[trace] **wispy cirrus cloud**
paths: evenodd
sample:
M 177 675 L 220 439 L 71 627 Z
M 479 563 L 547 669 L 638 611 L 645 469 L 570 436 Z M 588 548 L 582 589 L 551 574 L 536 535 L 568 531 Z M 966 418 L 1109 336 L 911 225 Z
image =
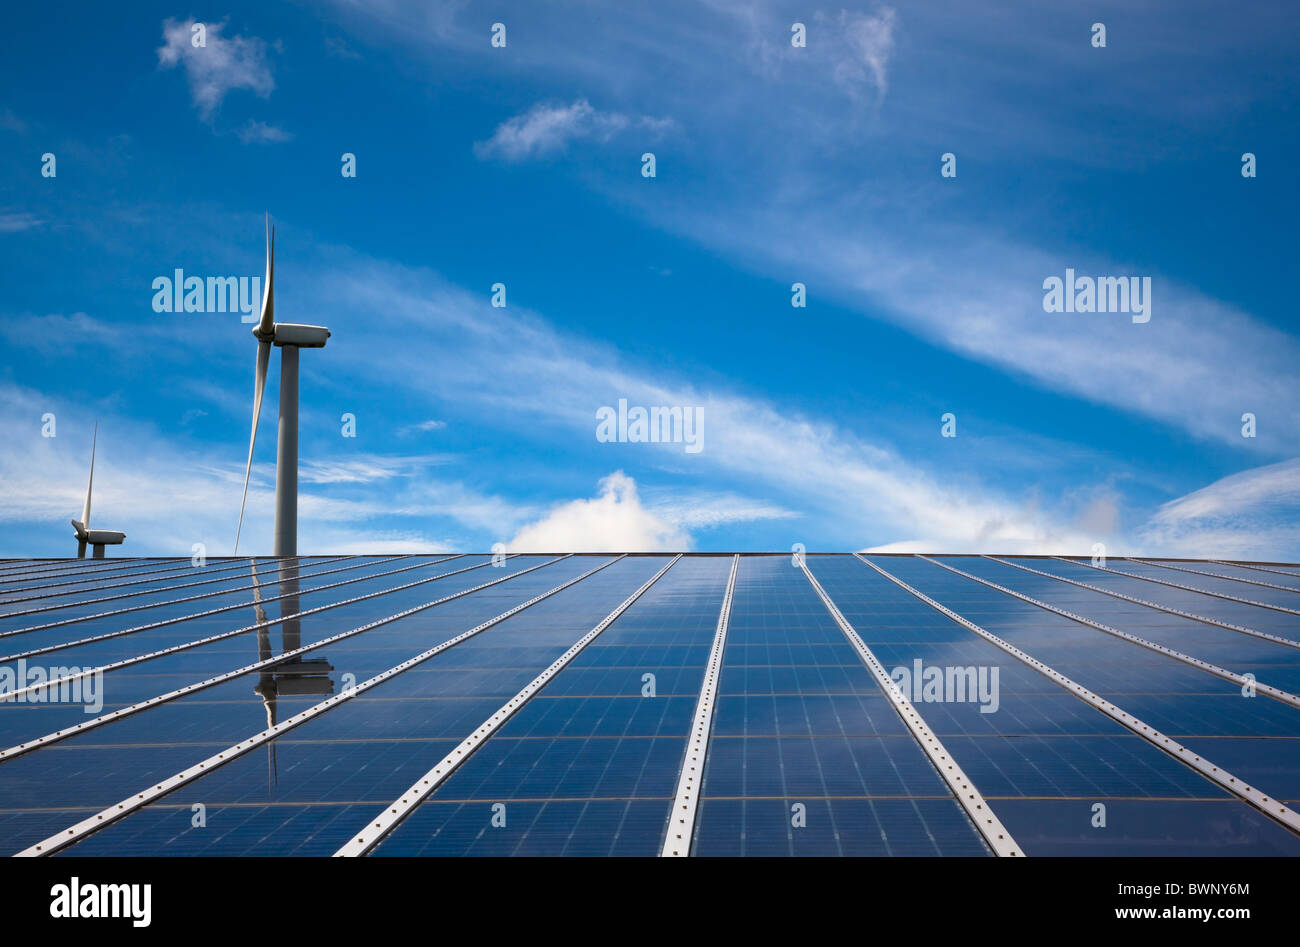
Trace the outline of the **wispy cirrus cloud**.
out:
M 834 75 L 837 82 L 855 93 L 865 89 L 875 90 L 877 101 L 882 100 L 888 88 L 888 67 L 894 48 L 897 17 L 895 9 L 885 6 L 872 13 L 841 10 L 836 18 L 819 14 L 817 20 L 823 28 L 828 41 L 836 46 Z
M 293 134 L 279 127 L 260 121 L 249 121 L 237 131 L 237 135 L 244 144 L 271 144 L 288 142 L 294 138 Z
M 1292 561 L 1300 560 L 1300 457 L 1239 472 L 1161 506 L 1139 532 L 1142 548 L 1150 553 L 1200 558 L 1267 558 Z
M 0 130 L 8 131 L 20 134 L 25 134 L 28 130 L 28 124 L 17 115 L 10 108 L 0 109 Z
M 318 460 L 305 462 L 300 468 L 299 477 L 302 482 L 323 484 L 342 483 L 362 484 L 402 477 L 412 477 L 431 467 L 447 463 L 449 458 L 437 455 L 399 456 L 371 454 L 342 460 Z
M 481 159 L 496 157 L 512 163 L 562 152 L 571 141 L 586 139 L 604 142 L 621 132 L 631 128 L 643 129 L 657 136 L 672 127 L 672 120 L 647 116 L 633 117 L 617 112 L 602 111 L 595 108 L 585 99 L 579 99 L 569 104 L 538 103 L 526 112 L 512 117 L 500 124 L 490 139 L 475 143 L 474 152 Z
M 49 354 L 84 347 L 115 350 L 129 343 L 129 334 L 119 326 L 93 317 L 84 312 L 76 312 L 69 314 L 18 314 L 12 318 L 0 319 L 0 337 L 16 348 Z
M 16 233 L 36 228 L 45 223 L 43 219 L 29 212 L 0 212 L 0 233 Z
M 246 89 L 263 98 L 269 97 L 275 85 L 268 59 L 268 43 L 255 36 L 224 36 L 225 22 L 203 24 L 205 30 L 204 45 L 194 46 L 194 28 L 198 22 L 192 17 L 184 21 L 168 18 L 163 24 L 163 45 L 156 50 L 161 68 L 173 68 L 179 65 L 184 68 L 194 104 L 204 121 L 210 121 L 228 93 L 237 89 Z
M 618 350 L 561 332 L 535 314 L 517 307 L 482 318 L 482 298 L 448 285 L 427 271 L 354 259 L 351 266 L 328 265 L 312 283 L 321 296 L 312 304 L 322 309 L 387 311 L 395 321 L 421 327 L 420 343 L 386 354 L 386 363 L 362 343 L 349 352 L 350 370 L 373 376 L 374 365 L 385 364 L 384 379 L 420 378 L 419 391 L 410 391 L 410 398 L 455 399 L 463 409 L 474 403 L 485 417 L 508 418 L 512 427 L 534 438 L 550 438 L 560 429 L 569 437 L 593 437 L 595 408 L 610 401 L 612 391 L 636 404 L 698 405 L 709 420 L 709 445 L 691 461 L 699 475 L 725 479 L 750 493 L 772 498 L 767 504 L 805 512 L 808 530 L 823 532 L 828 526 L 857 531 L 864 543 L 914 540 L 932 551 L 1056 552 L 1086 550 L 1099 538 L 1080 517 L 1086 503 L 1010 497 L 967 476 L 958 482 L 907 460 L 886 444 L 865 442 L 828 420 L 790 412 L 761 398 L 740 396 L 719 386 L 703 388 L 679 376 L 630 366 Z M 640 498 L 612 480 L 595 508 L 622 510 L 622 502 Z M 656 535 L 676 537 L 686 522 L 655 511 L 656 519 L 674 528 Z M 572 509 L 571 517 L 583 522 L 585 506 Z M 498 380 L 489 387 L 476 382 L 487 374 Z
M 448 426 L 446 421 L 435 419 L 428 419 L 423 421 L 410 424 L 403 427 L 399 430 L 399 434 L 424 433 L 445 429 Z

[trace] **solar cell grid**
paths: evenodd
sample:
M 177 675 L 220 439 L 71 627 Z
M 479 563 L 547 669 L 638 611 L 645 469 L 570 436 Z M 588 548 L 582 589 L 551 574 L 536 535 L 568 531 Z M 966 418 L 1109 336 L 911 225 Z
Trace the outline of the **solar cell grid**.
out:
M 698 855 L 772 852 L 835 855 L 944 853 L 988 853 L 971 823 L 962 816 L 947 788 L 912 737 L 885 723 L 895 712 L 810 585 L 788 558 L 741 559 L 717 703 L 719 727 L 712 741 L 704 775 L 694 849 Z M 886 824 L 876 804 L 884 797 L 937 801 L 939 806 L 912 805 L 894 810 L 898 829 Z M 880 700 L 872 736 L 857 736 L 866 726 L 857 712 L 864 702 Z M 821 661 L 807 666 L 790 663 L 805 656 L 791 650 L 790 643 L 821 646 Z M 774 712 L 750 718 L 746 708 L 766 704 Z M 820 820 L 816 833 L 804 833 L 810 820 Z
M 450 699 L 438 691 L 439 678 L 427 676 L 401 713 L 407 726 L 394 734 L 387 713 L 379 735 L 368 739 L 382 700 L 393 701 L 418 669 L 399 675 L 369 691 L 371 699 L 346 702 L 272 742 L 263 750 L 239 758 L 167 796 L 167 805 L 188 800 L 206 805 L 247 807 L 368 802 L 371 808 L 385 804 L 481 721 L 473 701 Z M 578 585 L 563 591 L 446 652 L 477 648 L 497 634 L 489 649 L 510 654 L 514 679 L 531 677 L 547 660 L 581 634 L 576 628 L 596 622 L 608 609 L 660 559 L 624 559 L 582 581 L 585 595 L 575 596 Z M 284 846 L 307 854 L 331 855 L 333 850 L 315 850 L 321 839 L 299 838 L 302 820 L 273 828 L 264 839 L 233 831 L 220 842 L 205 843 L 205 852 L 224 854 L 255 854 L 264 845 Z M 72 847 L 91 844 L 93 850 L 133 836 L 132 821 L 148 812 L 147 808 Z M 531 635 L 540 644 L 524 656 L 511 643 Z M 195 827 L 176 819 L 177 832 L 192 832 Z M 552 576 L 547 586 L 554 586 L 573 575 Z M 519 593 L 520 602 L 537 593 L 535 589 Z M 609 560 L 606 556 L 586 564 L 587 569 Z M 266 757 L 273 754 L 276 762 L 268 769 Z M 449 691 L 459 689 L 453 679 Z
M 0 851 L 12 855 L 310 708 L 310 717 L 89 834 L 77 835 L 66 854 L 333 854 L 549 666 L 671 562 L 667 556 L 512 556 L 499 568 L 481 556 L 308 557 L 286 560 L 108 560 L 0 562 L 0 669 L 12 679 L 20 664 L 73 668 L 120 664 L 102 675 L 102 707 L 89 714 L 80 702 L 0 702 Z M 1025 854 L 1300 855 L 1300 834 L 1193 768 L 851 555 L 807 555 L 806 565 L 829 606 L 791 556 L 740 555 L 689 847 L 692 855 L 989 855 L 990 849 L 831 612 L 841 613 Z M 1300 695 L 1300 648 L 1214 623 L 1300 640 L 1297 567 L 1197 561 L 1112 561 L 1113 571 L 1053 558 L 866 556 L 883 570 L 1281 803 L 1300 808 L 1300 709 L 1274 697 L 1245 695 L 1236 674 Z M 501 723 L 373 849 L 379 855 L 658 855 L 663 847 L 734 557 L 683 556 Z M 1182 660 L 1049 610 L 1053 607 L 1181 653 Z M 530 607 L 447 648 L 444 642 L 541 595 Z M 332 702 L 346 687 L 400 669 L 351 699 Z M 1042 603 L 1028 602 L 936 564 L 940 562 Z M 1065 577 L 1133 597 L 1134 602 L 1063 582 Z M 373 627 L 366 626 L 449 596 L 449 600 Z M 3 748 L 35 740 L 40 748 L 17 754 Z M 431 648 L 437 653 L 411 668 L 401 664 Z M 1093 825 L 1095 805 L 1105 806 L 1106 828 Z M 216 676 L 219 682 L 189 693 L 178 690 Z

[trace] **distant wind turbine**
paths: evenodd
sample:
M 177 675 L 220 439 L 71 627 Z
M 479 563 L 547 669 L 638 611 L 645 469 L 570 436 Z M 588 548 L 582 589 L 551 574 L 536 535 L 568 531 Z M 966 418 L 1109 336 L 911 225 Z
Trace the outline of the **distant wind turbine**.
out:
M 73 519 L 72 523 L 78 543 L 78 558 L 85 558 L 87 544 L 93 546 L 93 558 L 105 558 L 105 545 L 118 545 L 124 542 L 125 534 L 119 531 L 103 530 L 92 530 L 89 525 L 91 511 L 95 455 L 97 447 L 97 422 L 95 423 L 92 444 L 92 452 L 87 490 L 80 521 Z
M 274 233 L 267 215 L 266 271 L 260 322 L 251 332 L 258 341 L 252 424 L 247 464 L 235 546 L 237 552 L 249 481 L 272 344 L 282 349 L 278 435 L 273 556 L 297 556 L 298 408 L 299 348 L 323 348 L 332 333 L 324 326 L 275 322 L 273 291 L 274 263 Z

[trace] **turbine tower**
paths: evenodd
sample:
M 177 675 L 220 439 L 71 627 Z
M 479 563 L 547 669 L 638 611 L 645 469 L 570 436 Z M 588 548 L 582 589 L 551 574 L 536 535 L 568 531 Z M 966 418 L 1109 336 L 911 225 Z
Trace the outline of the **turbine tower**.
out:
M 80 521 L 73 519 L 72 523 L 78 543 L 78 558 L 84 559 L 87 543 L 93 547 L 93 558 L 105 558 L 105 546 L 123 544 L 126 535 L 119 531 L 89 529 L 92 498 L 94 464 L 97 445 L 97 423 L 96 421 L 92 443 L 92 455 L 86 496 Z
M 298 431 L 298 406 L 299 348 L 323 348 L 332 333 L 324 326 L 275 322 L 273 291 L 274 263 L 274 233 L 267 215 L 266 264 L 263 298 L 259 323 L 251 332 L 258 342 L 252 424 L 247 464 L 235 546 L 237 553 L 258 426 L 266 382 L 271 345 L 281 348 L 281 366 L 273 556 L 297 556 Z

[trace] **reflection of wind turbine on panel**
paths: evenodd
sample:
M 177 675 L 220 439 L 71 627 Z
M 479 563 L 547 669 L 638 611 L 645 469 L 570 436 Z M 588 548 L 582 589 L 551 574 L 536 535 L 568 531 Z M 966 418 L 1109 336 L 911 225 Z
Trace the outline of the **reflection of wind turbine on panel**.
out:
M 267 375 L 271 345 L 282 349 L 277 456 L 273 556 L 296 556 L 298 471 L 298 392 L 299 348 L 323 348 L 331 333 L 323 326 L 275 322 L 273 290 L 274 264 L 274 232 L 270 227 L 268 214 L 266 269 L 263 299 L 259 324 L 251 331 L 258 341 L 252 426 L 235 549 L 237 553 L 257 432 Z
M 90 529 L 90 520 L 95 456 L 97 445 L 97 424 L 96 422 L 92 443 L 92 452 L 86 496 L 80 521 L 71 520 L 78 543 L 78 558 L 85 558 L 87 544 L 93 546 L 93 558 L 105 558 L 105 545 L 118 545 L 124 542 L 125 534 L 119 531 Z
M 264 702 L 268 730 L 278 723 L 278 701 L 280 697 L 333 695 L 334 683 L 328 675 L 335 669 L 325 658 L 304 659 L 300 656 L 260 671 L 254 691 Z M 257 625 L 258 661 L 269 661 L 273 656 L 265 609 L 262 603 L 256 560 L 250 560 Z M 281 602 L 281 616 L 296 615 L 300 608 L 298 568 L 295 564 L 281 573 L 280 590 L 287 595 Z M 282 618 L 282 654 L 301 647 L 301 618 Z M 276 780 L 276 739 L 267 743 L 268 793 Z

